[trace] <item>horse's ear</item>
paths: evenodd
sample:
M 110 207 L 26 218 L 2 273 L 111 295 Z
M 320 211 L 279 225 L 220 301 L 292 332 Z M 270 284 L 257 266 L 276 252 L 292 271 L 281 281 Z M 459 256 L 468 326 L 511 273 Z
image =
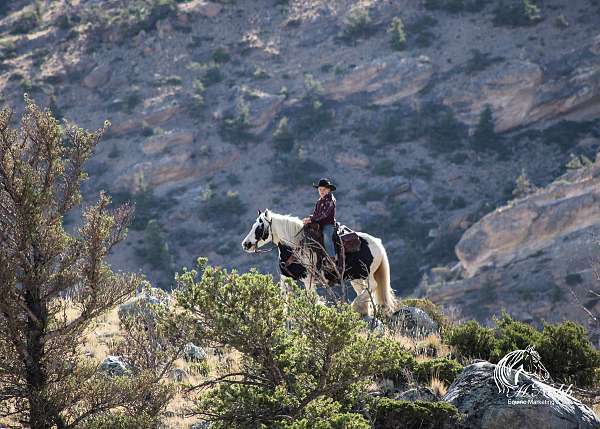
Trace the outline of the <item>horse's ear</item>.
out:
M 261 210 L 259 209 L 257 209 L 258 213 L 259 217 L 261 213 Z
M 268 220 L 270 220 L 271 214 L 269 210 L 267 209 L 265 209 L 265 218 Z

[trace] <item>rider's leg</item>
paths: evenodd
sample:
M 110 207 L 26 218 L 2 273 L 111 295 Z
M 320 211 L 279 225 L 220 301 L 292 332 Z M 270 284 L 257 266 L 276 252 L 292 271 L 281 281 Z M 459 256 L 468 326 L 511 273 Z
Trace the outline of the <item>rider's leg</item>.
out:
M 333 225 L 329 224 L 328 224 L 323 227 L 323 231 L 325 248 L 326 251 L 329 256 L 334 257 L 335 255 L 335 250 L 332 237 L 333 231 Z

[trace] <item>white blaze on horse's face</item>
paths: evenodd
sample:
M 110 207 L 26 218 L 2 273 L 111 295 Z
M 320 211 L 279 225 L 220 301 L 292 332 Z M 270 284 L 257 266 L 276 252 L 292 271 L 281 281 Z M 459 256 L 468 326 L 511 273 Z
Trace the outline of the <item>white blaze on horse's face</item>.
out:
M 259 215 L 256 220 L 251 229 L 242 242 L 243 250 L 249 253 L 255 252 L 257 248 L 259 248 L 272 241 L 271 222 L 270 214 L 268 210 L 262 213 L 259 210 Z

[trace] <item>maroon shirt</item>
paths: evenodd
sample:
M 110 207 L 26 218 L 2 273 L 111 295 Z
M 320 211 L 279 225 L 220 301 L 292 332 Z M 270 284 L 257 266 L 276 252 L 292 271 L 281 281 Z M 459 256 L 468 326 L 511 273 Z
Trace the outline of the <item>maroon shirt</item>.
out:
M 332 193 L 329 192 L 319 199 L 316 203 L 314 213 L 310 217 L 311 221 L 319 223 L 322 228 L 325 225 L 330 224 L 334 225 L 335 223 L 336 200 Z

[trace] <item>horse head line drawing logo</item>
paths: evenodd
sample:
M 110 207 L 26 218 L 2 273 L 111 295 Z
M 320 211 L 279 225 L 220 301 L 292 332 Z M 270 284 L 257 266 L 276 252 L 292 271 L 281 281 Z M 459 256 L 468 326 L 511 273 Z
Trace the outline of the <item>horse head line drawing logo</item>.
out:
M 494 380 L 499 393 L 505 393 L 508 397 L 511 392 L 526 392 L 529 386 L 527 386 L 523 390 L 523 386 L 520 382 L 524 377 L 521 376 L 525 375 L 535 380 L 543 382 L 550 380 L 550 375 L 542 363 L 539 354 L 532 346 L 528 346 L 525 350 L 516 350 L 507 354 L 499 361 L 494 370 Z

